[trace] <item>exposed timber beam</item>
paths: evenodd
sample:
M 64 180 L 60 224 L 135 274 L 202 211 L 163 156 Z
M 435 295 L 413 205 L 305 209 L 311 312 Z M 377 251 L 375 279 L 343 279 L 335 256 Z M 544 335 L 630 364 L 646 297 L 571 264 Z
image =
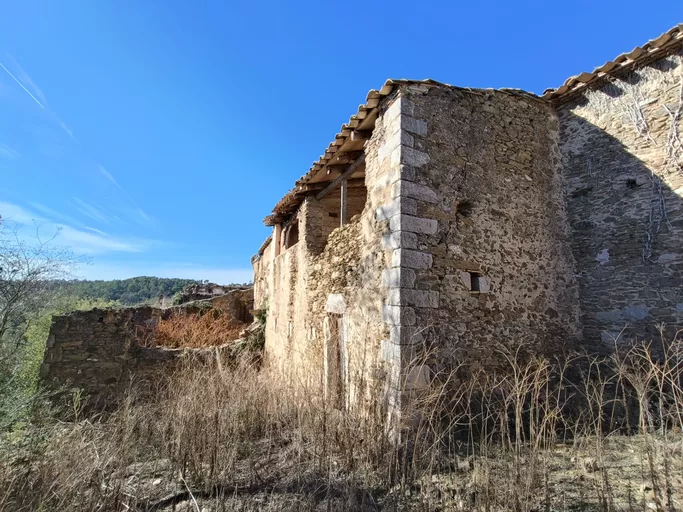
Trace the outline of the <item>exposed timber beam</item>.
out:
M 301 187 L 301 190 L 296 194 L 303 196 L 311 195 L 312 193 L 316 193 L 321 191 L 331 183 L 329 182 L 321 182 L 315 183 L 307 184 Z M 347 185 L 349 189 L 354 188 L 365 187 L 365 177 L 359 177 L 357 178 L 347 178 Z M 348 168 L 348 166 L 344 166 L 344 170 Z
M 363 154 L 354 162 L 343 172 L 338 176 L 326 187 L 315 196 L 318 201 L 327 195 L 327 194 L 336 188 L 345 180 L 350 177 L 353 173 L 357 171 L 360 166 L 364 164 L 365 160 L 365 155 Z
M 347 223 L 347 208 L 348 184 L 345 178 L 341 183 L 341 190 L 340 213 L 340 225 L 342 226 Z
M 351 140 L 354 141 L 365 141 L 369 139 L 373 131 L 369 130 L 356 130 L 351 133 Z

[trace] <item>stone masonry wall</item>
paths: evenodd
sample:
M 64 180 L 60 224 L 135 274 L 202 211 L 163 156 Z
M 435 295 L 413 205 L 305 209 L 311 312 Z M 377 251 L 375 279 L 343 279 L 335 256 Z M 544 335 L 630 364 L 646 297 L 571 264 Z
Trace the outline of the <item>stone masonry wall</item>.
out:
M 366 188 L 349 189 L 349 223 L 339 228 L 339 219 L 329 215 L 338 205 L 337 191 L 320 201 L 308 196 L 298 211 L 299 243 L 275 257 L 271 243 L 261 256 L 254 260 L 255 279 L 257 291 L 256 303 L 268 304 L 266 328 L 266 354 L 285 374 L 311 386 L 321 385 L 328 393 L 334 372 L 341 372 L 346 404 L 351 405 L 364 398 L 377 399 L 384 385 L 381 360 L 382 342 L 389 337 L 388 326 L 382 322 L 382 310 L 387 294 L 382 272 L 391 265 L 391 249 L 383 246 L 382 237 L 388 223 L 375 217 L 376 209 L 390 202 L 390 184 L 398 178 L 388 160 L 379 156 L 386 148 L 387 137 L 380 117 L 371 138 L 366 144 Z M 340 343 L 340 361 L 335 361 L 335 344 Z M 335 322 L 341 322 L 343 333 L 335 332 Z
M 148 306 L 117 309 L 95 309 L 87 311 L 79 311 L 53 317 L 40 374 L 41 382 L 52 389 L 68 388 L 80 388 L 89 401 L 88 405 L 96 408 L 105 407 L 118 399 L 134 381 L 136 386 L 154 386 L 155 382 L 169 375 L 180 362 L 192 358 L 207 362 L 229 353 L 230 346 L 201 349 L 169 349 L 143 346 L 141 337 L 147 336 L 161 318 L 166 318 L 176 310 L 199 311 L 215 308 L 239 322 L 251 321 L 252 290 L 242 289 L 215 298 L 167 309 L 154 308 Z
M 432 372 L 447 369 L 455 356 L 468 358 L 471 367 L 480 365 L 492 368 L 504 363 L 499 348 L 526 353 L 555 353 L 567 346 L 575 347 L 580 333 L 577 292 L 558 168 L 557 119 L 550 107 L 527 94 L 511 92 L 438 88 L 406 90 L 401 107 L 404 125 L 410 136 L 404 137 L 402 158 L 404 179 L 393 186 L 392 196 L 401 203 L 400 213 L 389 220 L 400 241 L 400 250 L 393 256 L 392 287 L 389 303 L 400 306 L 403 343 L 411 340 L 416 347 L 435 347 L 437 356 L 430 363 Z M 423 380 L 429 375 L 416 375 Z
M 584 93 L 558 109 L 561 128 L 560 142 L 573 254 L 576 261 L 585 341 L 596 349 L 609 350 L 614 348 L 615 341 L 659 339 L 658 325 L 663 324 L 669 337 L 683 325 L 683 147 L 680 143 L 683 75 L 680 49 L 678 54 L 668 56 Z

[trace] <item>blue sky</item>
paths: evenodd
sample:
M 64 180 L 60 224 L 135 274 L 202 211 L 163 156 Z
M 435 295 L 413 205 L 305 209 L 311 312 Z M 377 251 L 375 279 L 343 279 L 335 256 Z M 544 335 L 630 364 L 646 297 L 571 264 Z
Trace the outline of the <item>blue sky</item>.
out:
M 251 279 L 250 258 L 270 231 L 261 223 L 272 207 L 317 158 L 370 89 L 380 87 L 387 78 L 432 78 L 459 86 L 520 88 L 538 93 L 561 84 L 568 76 L 592 69 L 683 21 L 683 4 L 676 2 L 594 1 L 554 2 L 369 2 L 261 2 L 121 0 L 26 0 L 4 3 L 0 29 L 0 216 L 29 224 L 35 221 L 46 235 L 61 227 L 57 241 L 91 260 L 77 272 L 80 277 L 104 279 L 151 275 L 243 282 Z

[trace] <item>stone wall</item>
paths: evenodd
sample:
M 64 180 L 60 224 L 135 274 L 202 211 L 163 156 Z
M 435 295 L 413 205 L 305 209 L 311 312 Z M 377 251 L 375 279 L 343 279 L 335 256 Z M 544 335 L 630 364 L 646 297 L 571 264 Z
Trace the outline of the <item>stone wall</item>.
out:
M 648 64 L 582 94 L 558 108 L 561 128 L 560 144 L 573 251 L 577 266 L 585 341 L 595 348 L 608 350 L 614 347 L 615 340 L 658 339 L 657 325 L 663 324 L 669 337 L 683 325 L 683 174 L 680 169 L 683 162 L 683 149 L 678 135 L 683 129 L 680 113 L 683 70 L 680 53 Z
M 95 309 L 87 311 L 79 311 L 53 317 L 40 374 L 42 384 L 54 389 L 67 388 L 80 388 L 91 407 L 100 408 L 115 403 L 133 382 L 137 389 L 141 386 L 154 386 L 154 383 L 167 376 L 183 361 L 211 362 L 230 353 L 230 345 L 200 349 L 169 349 L 149 346 L 148 338 L 159 320 L 168 317 L 178 310 L 193 313 L 219 309 L 222 315 L 228 315 L 238 323 L 251 320 L 252 294 L 251 289 L 242 289 L 209 300 L 192 302 L 180 307 L 163 309 L 146 306 L 118 309 Z
M 387 139 L 381 116 L 365 149 L 365 187 L 349 188 L 349 223 L 341 227 L 339 217 L 329 216 L 339 211 L 338 189 L 321 200 L 308 196 L 298 211 L 299 243 L 276 255 L 276 243 L 270 243 L 261 254 L 254 258 L 255 302 L 257 309 L 267 304 L 266 339 L 266 354 L 271 361 L 281 367 L 284 373 L 311 387 L 321 385 L 328 394 L 332 388 L 341 385 L 346 404 L 357 403 L 360 397 L 376 398 L 382 383 L 380 358 L 383 340 L 388 338 L 388 326 L 382 322 L 382 310 L 387 294 L 382 272 L 391 265 L 391 250 L 383 245 L 381 238 L 387 223 L 376 218 L 375 210 L 390 201 L 389 185 L 398 178 L 385 158 L 380 156 Z M 334 382 L 341 373 L 341 382 Z M 274 236 L 279 233 L 276 226 Z
M 407 388 L 418 387 L 463 356 L 471 366 L 495 367 L 506 363 L 502 352 L 553 355 L 578 348 L 611 349 L 615 337 L 653 337 L 660 322 L 671 335 L 683 323 L 683 174 L 680 170 L 683 148 L 680 139 L 683 64 L 679 55 L 672 55 L 557 106 L 521 91 L 474 90 L 428 84 L 403 85 L 379 103 L 373 134 L 366 144 L 365 207 L 347 226 L 337 227 L 338 198 L 332 195 L 320 202 L 308 196 L 298 210 L 299 243 L 279 254 L 273 242 L 254 261 L 257 304 L 267 304 L 266 352 L 289 371 L 303 370 L 325 385 L 331 365 L 330 341 L 333 322 L 344 332 L 340 360 L 348 382 L 362 379 L 367 393 L 378 384 L 388 391 L 389 410 L 399 410 Z M 429 351 L 428 366 L 413 368 L 414 360 Z M 348 397 L 359 396 L 361 387 L 347 384 Z
M 401 250 L 393 259 L 396 291 L 390 295 L 390 304 L 400 305 L 405 340 L 435 351 L 430 370 L 437 372 L 447 368 L 455 355 L 468 357 L 471 367 L 478 365 L 492 368 L 505 362 L 499 349 L 506 348 L 513 352 L 554 354 L 576 346 L 580 332 L 577 291 L 560 178 L 557 143 L 558 121 L 551 107 L 528 94 L 514 92 L 434 88 L 405 90 L 402 108 L 408 139 L 404 146 L 404 179 L 393 187 L 392 195 L 400 200 L 400 213 L 389 220 L 401 234 Z

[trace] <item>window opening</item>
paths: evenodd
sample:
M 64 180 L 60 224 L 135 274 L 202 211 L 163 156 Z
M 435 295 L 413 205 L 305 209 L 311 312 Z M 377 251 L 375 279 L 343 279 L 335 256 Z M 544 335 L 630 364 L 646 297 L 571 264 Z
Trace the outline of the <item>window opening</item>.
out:
M 325 374 L 326 395 L 333 407 L 340 409 L 345 408 L 346 396 L 347 352 L 346 349 L 346 328 L 344 315 L 329 313 L 327 320 L 328 327 L 325 341 L 326 349 Z
M 470 291 L 477 292 L 481 292 L 482 287 L 481 285 L 481 281 L 482 277 L 481 274 L 474 272 L 470 272 Z

